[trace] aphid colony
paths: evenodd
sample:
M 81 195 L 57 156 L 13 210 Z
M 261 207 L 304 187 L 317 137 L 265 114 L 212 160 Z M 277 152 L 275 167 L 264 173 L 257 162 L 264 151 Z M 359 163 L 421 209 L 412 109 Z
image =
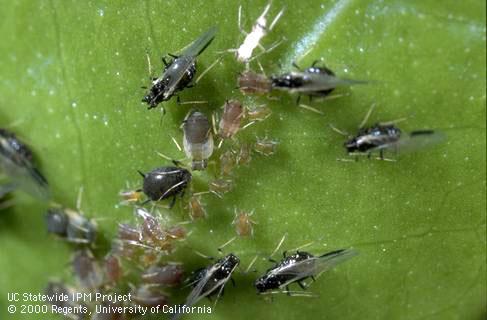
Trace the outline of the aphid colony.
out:
M 133 207 L 134 220 L 119 223 L 117 233 L 106 255 L 101 257 L 96 249 L 98 226 L 94 219 L 90 219 L 81 212 L 81 191 L 75 211 L 56 204 L 48 210 L 45 217 L 47 231 L 74 246 L 76 250 L 70 263 L 77 284 L 71 286 L 59 281 L 50 282 L 46 288 L 47 294 L 82 292 L 97 292 L 101 293 L 130 292 L 134 298 L 129 303 L 104 301 L 100 304 L 57 302 L 60 307 L 69 306 L 82 311 L 68 315 L 74 319 L 86 319 L 86 310 L 93 310 L 105 306 L 120 306 L 130 304 L 138 315 L 137 306 L 161 306 L 170 304 L 170 288 L 180 287 L 186 278 L 186 286 L 192 288 L 181 306 L 191 307 L 204 298 L 220 297 L 242 262 L 237 255 L 230 253 L 188 273 L 179 262 L 170 260 L 171 256 L 191 233 L 187 227 L 192 221 L 205 218 L 211 213 L 204 205 L 204 197 L 210 193 L 221 198 L 234 187 L 238 166 L 249 165 L 255 153 L 269 157 L 277 152 L 278 141 L 268 137 L 256 137 L 252 144 L 239 138 L 240 132 L 268 118 L 272 112 L 266 104 L 252 106 L 243 104 L 240 99 L 229 97 L 218 111 L 211 114 L 203 109 L 191 109 L 181 123 L 181 137 L 172 137 L 175 144 L 187 159 L 178 161 L 160 154 L 173 163 L 150 169 L 140 168 L 140 185 L 120 192 L 121 204 Z M 284 91 L 298 94 L 298 105 L 301 93 L 310 97 L 326 97 L 337 87 L 364 84 L 364 81 L 341 78 L 328 68 L 315 62 L 310 67 L 303 69 L 294 64 L 295 71 L 270 76 L 250 70 L 249 64 L 260 55 L 276 48 L 284 39 L 279 40 L 266 49 L 259 43 L 276 25 L 285 10 L 280 10 L 268 25 L 269 3 L 247 34 L 240 25 L 242 10 L 238 9 L 238 27 L 245 37 L 239 49 L 230 49 L 238 62 L 245 64 L 245 69 L 236 78 L 241 94 L 267 96 L 276 91 Z M 306 279 L 314 280 L 322 273 L 358 254 L 354 249 L 341 249 L 315 256 L 310 253 L 298 250 L 289 254 L 285 250 L 280 261 L 270 260 L 275 264 L 254 280 L 254 287 L 259 294 L 279 293 L 296 294 L 288 287 L 297 283 L 304 291 L 308 286 Z M 380 123 L 365 128 L 371 109 L 354 137 L 332 127 L 349 138 L 344 144 L 347 154 L 354 156 L 379 154 L 379 159 L 384 160 L 384 152 L 413 150 L 438 143 L 444 136 L 432 130 L 420 130 L 404 133 L 396 126 L 396 122 Z M 41 199 L 50 199 L 47 181 L 37 168 L 31 149 L 8 130 L 0 128 L 0 167 L 9 179 L 0 185 L 0 197 L 3 205 L 10 192 L 19 189 Z M 170 54 L 171 60 L 162 59 L 164 68 L 160 77 L 152 79 L 152 85 L 142 100 L 152 109 L 195 84 L 194 78 L 197 72 L 196 60 L 216 37 L 217 28 L 213 26 L 177 55 Z M 235 208 L 232 224 L 236 234 L 228 243 L 239 237 L 252 237 L 259 214 Z M 208 189 L 194 192 L 194 172 L 213 169 L 215 177 L 207 182 Z M 179 197 L 190 221 L 175 222 L 168 211 L 175 205 Z M 126 319 L 129 315 L 119 312 L 108 319 Z M 90 319 L 105 319 L 99 312 Z M 183 314 L 177 311 L 173 315 L 174 320 Z M 254 55 L 257 47 L 263 52 Z M 163 201 L 169 201 L 167 207 L 162 206 Z

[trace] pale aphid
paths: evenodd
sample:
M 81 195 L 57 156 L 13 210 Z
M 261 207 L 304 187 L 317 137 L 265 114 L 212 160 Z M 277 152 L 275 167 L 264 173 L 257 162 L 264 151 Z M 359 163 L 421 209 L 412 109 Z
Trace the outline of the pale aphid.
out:
M 253 209 L 250 213 L 245 211 L 235 209 L 235 217 L 232 223 L 234 225 L 235 225 L 236 232 L 239 236 L 244 237 L 249 236 L 253 236 L 253 225 L 257 223 L 255 221 L 251 219 L 251 217 L 254 213 Z
M 268 28 L 267 25 L 268 21 L 267 19 L 267 15 L 270 9 L 272 3 L 269 3 L 264 9 L 262 13 L 257 19 L 250 33 L 245 32 L 241 27 L 241 13 L 243 7 L 239 6 L 238 17 L 238 25 L 241 32 L 246 35 L 245 39 L 239 48 L 235 50 L 230 50 L 236 52 L 236 57 L 238 61 L 244 63 L 248 63 L 252 59 L 252 55 L 255 48 L 260 47 L 264 52 L 268 52 L 272 50 L 280 44 L 280 42 L 273 44 L 269 49 L 265 49 L 260 43 L 263 37 L 267 35 L 268 32 L 272 30 L 278 21 L 281 17 L 285 9 L 283 9 L 275 16 Z
M 183 122 L 183 130 L 184 134 L 183 143 L 186 156 L 192 160 L 192 170 L 204 170 L 207 166 L 209 157 L 212 155 L 214 148 L 214 142 L 210 123 L 207 117 L 202 113 L 198 111 L 191 111 Z

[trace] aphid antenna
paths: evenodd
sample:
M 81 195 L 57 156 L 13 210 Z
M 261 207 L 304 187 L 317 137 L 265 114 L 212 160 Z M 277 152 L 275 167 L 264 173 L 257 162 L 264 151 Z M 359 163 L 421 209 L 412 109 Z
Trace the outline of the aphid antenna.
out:
M 287 236 L 287 233 L 285 233 L 281 239 L 277 246 L 274 250 L 269 257 L 270 258 L 279 250 L 285 240 Z
M 318 298 L 320 296 L 318 295 L 310 292 L 296 291 L 283 290 L 281 291 L 268 291 L 260 293 L 260 295 L 266 295 L 281 294 L 285 294 L 289 296 L 300 297 Z
M 320 114 L 320 115 L 324 115 L 325 114 L 321 111 L 315 108 L 308 105 L 303 104 L 299 104 L 298 106 L 309 111 L 310 111 Z
M 208 256 L 198 251 L 193 249 L 193 252 L 197 255 L 203 258 L 213 261 L 216 258 L 209 256 Z
M 193 104 L 208 104 L 208 101 L 198 100 L 194 100 L 196 101 L 188 101 L 182 102 L 180 101 L 176 102 L 180 105 Z
M 229 240 L 217 248 L 217 250 L 221 253 L 223 253 L 222 249 L 233 242 L 234 241 L 235 241 L 237 237 L 235 236 L 233 237 Z
M 242 6 L 240 5 L 238 9 L 238 17 L 237 21 L 238 23 L 238 28 L 240 32 L 246 36 L 249 34 L 242 28 L 241 23 L 242 10 Z M 237 49 L 235 49 L 233 50 L 237 51 Z
M 167 160 L 172 162 L 177 166 L 181 165 L 182 164 L 181 160 L 177 160 L 157 151 L 156 150 L 156 154 L 161 157 Z M 170 174 L 175 172 L 170 171 L 172 172 L 168 172 L 166 173 Z
M 148 66 L 149 78 L 152 79 L 152 71 L 151 62 L 149 54 L 149 50 L 146 47 L 146 57 Z
M 377 124 L 385 126 L 391 125 L 394 125 L 401 122 L 405 121 L 409 118 L 408 117 L 404 117 L 402 118 L 401 118 L 385 122 L 380 122 Z
M 296 251 L 296 252 L 302 249 L 310 246 L 314 244 L 316 242 L 312 241 L 310 242 L 309 242 L 294 249 L 290 250 L 287 251 Z
M 271 23 L 268 29 L 269 31 L 273 29 L 276 24 L 282 16 L 286 8 L 286 6 L 284 6 L 275 17 L 273 21 Z
M 350 135 L 350 134 L 344 131 L 339 129 L 332 124 L 330 122 L 329 126 L 332 130 L 341 135 L 349 137 Z
M 367 122 L 376 105 L 377 104 L 373 103 L 367 112 L 364 118 L 360 124 L 359 127 L 359 129 L 363 128 Z
M 223 56 L 220 56 L 206 69 L 201 73 L 199 77 L 195 80 L 195 84 L 196 84 L 202 79 L 204 75 L 210 71 L 217 63 L 219 63 L 222 57 Z

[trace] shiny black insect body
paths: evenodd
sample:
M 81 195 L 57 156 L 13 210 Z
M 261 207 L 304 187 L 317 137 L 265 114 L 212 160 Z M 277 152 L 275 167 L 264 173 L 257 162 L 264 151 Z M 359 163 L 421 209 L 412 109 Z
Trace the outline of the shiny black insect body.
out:
M 38 198 L 45 199 L 49 199 L 49 192 L 48 183 L 46 179 L 37 168 L 34 163 L 33 154 L 30 148 L 17 138 L 15 134 L 5 129 L 0 128 L 0 168 L 8 176 L 12 179 L 12 183 L 16 185 L 21 189 Z
M 334 72 L 326 67 L 316 67 L 317 61 L 315 61 L 310 68 L 302 70 L 295 64 L 292 65 L 299 71 L 294 71 L 280 75 L 275 76 L 271 76 L 272 88 L 286 91 L 293 93 L 305 94 L 311 97 L 314 96 L 326 96 L 338 86 L 347 86 L 357 84 L 362 84 L 367 82 L 355 80 L 339 78 L 335 76 Z
M 189 280 L 193 287 L 193 289 L 187 298 L 184 304 L 185 306 L 189 307 L 195 304 L 202 299 L 206 297 L 210 298 L 215 295 L 218 297 L 222 295 L 226 283 L 230 280 L 233 273 L 240 263 L 240 259 L 234 254 L 228 254 L 228 255 L 218 260 L 213 264 L 205 268 L 199 269 L 193 272 L 192 276 Z M 172 319 L 178 319 L 181 314 L 175 314 Z
M 376 149 L 395 143 L 400 139 L 401 135 L 401 130 L 394 125 L 385 125 L 377 124 L 373 126 L 368 128 L 361 128 L 356 136 L 350 139 L 344 144 L 346 148 L 348 153 L 366 153 Z
M 199 54 L 201 54 L 212 41 L 214 39 L 217 29 L 216 27 L 213 27 L 203 34 L 179 55 L 170 55 L 173 59 L 168 63 L 164 57 L 162 60 L 165 66 L 162 75 L 158 78 L 153 79 L 152 86 L 142 101 L 149 105 L 149 109 L 154 108 L 160 103 L 168 100 L 176 93 L 189 86 L 196 73 L 196 59 Z
M 212 265 L 208 267 L 199 269 L 194 272 L 190 281 L 194 284 L 194 288 L 193 292 L 199 292 L 200 299 L 204 297 L 209 297 L 222 294 L 226 282 L 231 279 L 231 276 L 240 262 L 239 258 L 233 254 L 230 254 L 218 260 Z
M 350 155 L 366 155 L 370 157 L 372 153 L 379 151 L 380 159 L 384 159 L 384 151 L 391 151 L 395 153 L 401 153 L 410 152 L 437 144 L 444 140 L 445 136 L 440 132 L 432 130 L 418 130 L 406 133 L 401 131 L 399 128 L 391 124 L 377 124 L 368 128 L 361 128 L 356 136 L 350 138 L 344 145 Z
M 159 201 L 167 198 L 174 197 L 172 204 L 174 204 L 175 198 L 179 194 L 183 195 L 186 188 L 190 182 L 192 177 L 191 173 L 187 170 L 183 168 L 174 166 L 169 166 L 165 167 L 159 167 L 147 173 L 143 173 L 139 171 L 139 173 L 143 178 L 143 191 L 151 201 Z
M 65 208 L 52 208 L 48 210 L 45 219 L 48 233 L 53 233 L 69 242 L 81 244 L 89 244 L 94 243 L 96 239 L 97 229 L 95 223 L 91 221 L 81 214 L 73 210 Z
M 299 251 L 289 256 L 284 252 L 284 258 L 279 262 L 274 261 L 275 266 L 267 270 L 265 274 L 255 281 L 254 285 L 260 294 L 270 290 L 282 290 L 284 287 L 289 294 L 289 284 L 297 282 L 304 290 L 306 287 L 303 281 L 309 278 L 315 279 L 316 276 L 332 268 L 339 263 L 349 259 L 357 254 L 353 249 L 343 249 L 341 250 L 333 251 L 317 257 L 307 252 Z

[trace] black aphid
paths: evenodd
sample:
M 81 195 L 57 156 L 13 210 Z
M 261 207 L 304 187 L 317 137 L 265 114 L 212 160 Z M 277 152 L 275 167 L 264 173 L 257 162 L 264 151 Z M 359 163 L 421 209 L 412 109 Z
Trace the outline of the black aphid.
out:
M 81 214 L 73 210 L 65 208 L 50 208 L 45 216 L 45 220 L 48 232 L 58 235 L 60 237 L 64 238 L 69 242 L 81 244 L 90 244 L 95 242 L 97 230 L 96 224 Z
M 340 263 L 349 259 L 358 253 L 352 249 L 343 249 L 341 250 L 333 251 L 317 257 L 307 252 L 299 251 L 287 257 L 284 251 L 283 258 L 280 262 L 273 261 L 276 265 L 266 271 L 264 275 L 255 281 L 254 285 L 260 294 L 270 290 L 281 290 L 285 288 L 289 294 L 288 286 L 292 283 L 298 283 L 304 290 L 306 287 L 303 281 L 308 278 L 314 279 L 322 273 L 331 269 Z
M 178 56 L 176 55 L 170 55 L 173 59 L 168 62 L 163 56 L 162 60 L 165 66 L 162 75 L 158 78 L 154 78 L 152 82 L 152 86 L 142 101 L 149 105 L 149 109 L 154 108 L 160 103 L 168 100 L 176 93 L 189 86 L 196 73 L 196 59 L 198 55 L 202 53 L 214 38 L 217 31 L 217 27 L 212 27 L 197 39 L 186 49 Z
M 230 280 L 233 273 L 241 261 L 235 254 L 230 254 L 218 260 L 213 264 L 205 268 L 194 271 L 190 280 L 193 286 L 193 289 L 187 298 L 184 306 L 190 307 L 205 297 L 209 298 L 215 295 L 220 296 L 223 294 L 224 287 L 229 280 Z M 177 319 L 182 314 L 175 314 L 172 319 Z
M 143 173 L 139 171 L 140 174 L 143 178 L 143 191 L 151 201 L 159 201 L 170 197 L 174 197 L 172 204 L 174 204 L 176 196 L 180 194 L 183 195 L 187 186 L 190 182 L 192 177 L 191 173 L 187 170 L 183 168 L 174 166 L 169 166 L 165 167 L 159 167 L 147 173 Z
M 392 124 L 377 124 L 368 128 L 361 128 L 356 136 L 343 143 L 349 154 L 354 155 L 364 154 L 370 157 L 372 153 L 379 152 L 380 159 L 384 159 L 384 151 L 387 150 L 395 152 L 403 152 L 412 151 L 439 143 L 444 139 L 444 135 L 439 132 L 431 130 L 420 130 L 407 133 L 402 132 L 399 128 Z
M 309 68 L 302 70 L 295 64 L 292 65 L 299 70 L 275 76 L 271 76 L 272 88 L 280 90 L 284 90 L 293 93 L 305 94 L 310 96 L 326 96 L 338 86 L 348 86 L 356 84 L 363 84 L 367 82 L 349 79 L 344 79 L 336 77 L 333 71 L 332 71 L 326 67 L 316 67 L 317 60 Z
M 35 165 L 31 149 L 25 144 L 17 138 L 15 134 L 5 129 L 0 128 L 0 168 L 5 174 L 11 178 L 13 183 L 21 189 L 30 194 L 38 198 L 45 199 L 49 199 L 49 192 L 48 183 L 45 177 L 40 172 Z

